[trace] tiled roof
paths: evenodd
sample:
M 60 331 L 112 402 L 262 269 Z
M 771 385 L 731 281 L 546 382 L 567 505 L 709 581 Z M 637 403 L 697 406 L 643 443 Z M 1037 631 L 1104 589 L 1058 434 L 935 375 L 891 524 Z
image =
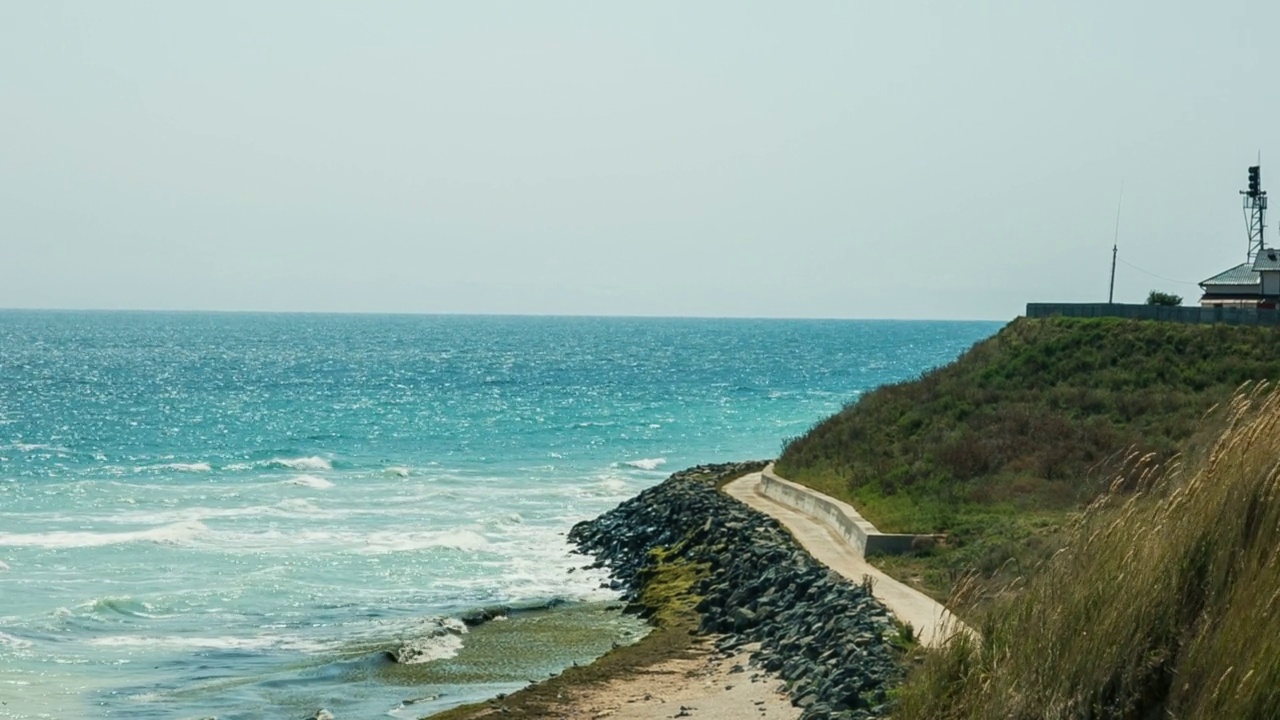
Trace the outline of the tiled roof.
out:
M 1280 249 L 1274 248 L 1265 248 L 1259 251 L 1252 265 L 1252 269 L 1256 271 L 1263 270 L 1280 270 Z
M 1252 268 L 1249 263 L 1243 263 L 1202 281 L 1199 285 L 1260 285 L 1260 274 Z

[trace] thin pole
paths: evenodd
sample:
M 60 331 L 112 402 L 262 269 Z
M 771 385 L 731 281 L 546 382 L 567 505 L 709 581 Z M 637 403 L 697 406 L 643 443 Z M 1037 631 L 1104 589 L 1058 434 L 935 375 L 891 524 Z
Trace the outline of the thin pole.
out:
M 1123 179 L 1118 203 L 1113 242 L 1113 255 L 1111 267 L 1110 284 L 1108 304 L 1113 304 L 1116 264 L 1118 249 L 1118 232 L 1120 220 L 1124 186 Z
M 1110 287 L 1108 301 L 1108 305 L 1113 303 L 1116 262 L 1117 253 L 1118 249 L 1116 245 L 1113 244 L 1113 256 L 1111 268 Z

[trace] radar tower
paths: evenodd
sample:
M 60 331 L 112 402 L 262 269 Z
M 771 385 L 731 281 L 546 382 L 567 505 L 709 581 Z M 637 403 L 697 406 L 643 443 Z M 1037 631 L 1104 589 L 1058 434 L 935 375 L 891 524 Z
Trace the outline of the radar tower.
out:
M 1248 167 L 1248 189 L 1241 191 L 1248 232 L 1248 246 L 1247 261 L 1252 262 L 1258 253 L 1265 248 L 1264 238 L 1265 218 L 1267 206 L 1267 192 L 1261 189 L 1260 170 L 1260 159 L 1259 164 Z

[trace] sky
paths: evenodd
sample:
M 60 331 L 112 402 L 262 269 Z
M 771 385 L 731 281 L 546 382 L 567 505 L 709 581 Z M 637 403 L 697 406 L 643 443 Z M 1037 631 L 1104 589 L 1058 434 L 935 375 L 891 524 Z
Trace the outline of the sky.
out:
M 1280 3 L 1263 1 L 887 2 L 554 2 L 42 2 L 0 2 L 0 308 L 39 308 L 957 319 L 1010 319 L 1029 302 L 1105 301 L 1119 205 L 1117 301 L 1141 302 L 1152 288 L 1198 299 L 1196 282 L 1245 260 L 1247 245 L 1239 192 L 1260 152 L 1264 186 L 1280 193 Z

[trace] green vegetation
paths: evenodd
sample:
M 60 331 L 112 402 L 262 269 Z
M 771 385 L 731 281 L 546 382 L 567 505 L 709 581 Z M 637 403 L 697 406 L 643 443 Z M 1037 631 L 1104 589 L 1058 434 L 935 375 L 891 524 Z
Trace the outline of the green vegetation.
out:
M 1149 305 L 1172 306 L 1178 306 L 1182 304 L 1183 300 L 1182 296 L 1155 290 L 1151 290 L 1145 303 Z
M 784 476 L 852 503 L 883 531 L 947 533 L 948 541 L 915 557 L 886 559 L 885 568 L 940 598 L 949 595 L 957 579 L 976 569 L 992 591 L 1038 564 L 1061 546 L 1064 526 L 1073 513 L 1104 492 L 1116 474 L 1133 471 L 1124 462 L 1133 452 L 1163 463 L 1185 448 L 1203 447 L 1215 434 L 1201 422 L 1208 411 L 1248 381 L 1280 376 L 1280 332 L 1272 328 L 1144 322 L 1115 319 L 1018 319 L 947 366 L 929 372 L 915 380 L 879 388 L 787 444 L 777 466 Z
M 1280 657 L 1274 639 L 1280 635 L 1280 461 L 1274 440 L 1280 435 L 1280 393 L 1256 391 L 1233 401 L 1228 428 L 1209 452 L 1180 472 L 1157 473 L 1147 460 L 1134 463 L 1142 478 L 1135 487 L 1119 487 L 1093 504 L 1071 527 L 1067 544 L 1024 589 L 991 602 L 973 618 L 981 640 L 961 636 L 930 656 L 898 695 L 898 719 L 1055 718 L 1180 718 L 1185 720 L 1280 717 Z

